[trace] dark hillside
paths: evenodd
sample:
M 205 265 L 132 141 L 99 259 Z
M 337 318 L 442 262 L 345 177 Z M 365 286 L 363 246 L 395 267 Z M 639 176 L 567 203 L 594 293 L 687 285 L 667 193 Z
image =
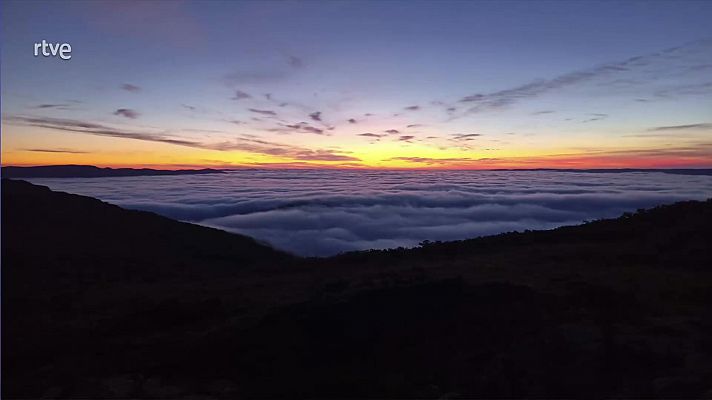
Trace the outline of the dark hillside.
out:
M 91 198 L 55 192 L 23 182 L 2 181 L 2 256 L 3 398 L 217 398 L 332 397 L 385 398 L 606 397 L 709 398 L 712 391 L 712 202 L 685 202 L 579 226 L 536 232 L 514 233 L 450 243 L 428 243 L 419 248 L 353 253 L 327 259 L 294 259 L 244 237 L 163 218 L 151 213 L 124 210 Z
M 23 273 L 13 263 L 21 263 L 36 279 L 53 281 L 60 275 L 72 274 L 103 275 L 135 275 L 135 279 L 178 274 L 188 267 L 202 269 L 198 272 L 208 274 L 218 269 L 251 267 L 258 264 L 267 265 L 282 262 L 290 257 L 250 238 L 196 225 L 176 221 L 147 212 L 128 210 L 88 197 L 52 191 L 46 187 L 4 179 L 2 183 L 2 197 L 3 261 L 13 266 L 4 271 Z

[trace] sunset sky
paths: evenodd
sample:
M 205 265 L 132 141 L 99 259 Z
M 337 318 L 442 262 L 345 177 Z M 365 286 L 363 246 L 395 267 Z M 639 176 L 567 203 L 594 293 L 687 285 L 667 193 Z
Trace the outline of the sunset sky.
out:
M 2 163 L 8 165 L 83 164 L 167 168 L 222 167 L 463 168 L 523 168 L 712 167 L 712 2 L 635 2 L 533 1 L 511 2 L 326 1 L 296 2 L 2 2 Z M 43 40 L 72 44 L 72 60 L 33 56 L 33 43 Z

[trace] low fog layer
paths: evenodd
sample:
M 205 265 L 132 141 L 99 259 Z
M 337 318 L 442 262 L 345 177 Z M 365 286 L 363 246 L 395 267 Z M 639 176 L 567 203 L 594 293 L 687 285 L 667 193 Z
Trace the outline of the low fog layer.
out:
M 251 170 L 212 175 L 165 176 L 73 179 L 32 179 L 34 183 L 46 185 L 54 189 L 91 196 L 128 208 L 150 211 L 169 217 L 248 235 L 295 254 L 311 256 L 327 256 L 347 251 L 417 246 L 421 241 L 454 240 L 518 230 L 551 228 L 601 218 L 618 216 L 624 212 L 677 201 L 712 197 L 712 177 L 677 175 L 658 173 L 594 173 L 483 171 L 388 172 L 380 171 L 286 171 Z

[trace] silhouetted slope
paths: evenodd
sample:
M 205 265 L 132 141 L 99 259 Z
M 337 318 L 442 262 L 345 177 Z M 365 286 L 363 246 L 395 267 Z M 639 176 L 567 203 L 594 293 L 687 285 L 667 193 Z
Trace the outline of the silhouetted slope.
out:
M 290 256 L 261 244 L 251 238 L 197 225 L 175 221 L 149 212 L 128 210 L 88 197 L 52 191 L 48 187 L 33 185 L 27 182 L 2 179 L 2 200 L 3 260 L 8 262 L 42 259 L 44 272 L 35 279 L 51 279 L 57 274 L 74 273 L 75 268 L 79 273 L 94 274 L 134 274 L 141 276 L 173 275 L 191 268 L 216 269 L 220 267 L 233 269 L 261 264 L 266 265 L 284 261 Z
M 52 165 L 48 166 L 33 166 L 27 167 L 11 166 L 2 167 L 2 178 L 69 178 L 80 177 L 84 178 L 99 177 L 147 176 L 150 175 L 189 175 L 202 174 L 223 173 L 223 171 L 212 169 L 182 170 L 160 170 L 144 168 L 140 169 L 132 168 L 100 168 L 95 166 L 83 165 Z
M 170 220 L 148 213 L 127 211 L 90 198 L 59 193 L 22 182 L 2 182 L 3 397 L 117 398 L 364 397 L 408 398 L 475 397 L 711 397 L 712 386 L 712 201 L 680 203 L 585 225 L 538 232 L 513 233 L 457 242 L 428 244 L 420 248 L 354 253 L 327 259 L 292 259 L 243 237 Z

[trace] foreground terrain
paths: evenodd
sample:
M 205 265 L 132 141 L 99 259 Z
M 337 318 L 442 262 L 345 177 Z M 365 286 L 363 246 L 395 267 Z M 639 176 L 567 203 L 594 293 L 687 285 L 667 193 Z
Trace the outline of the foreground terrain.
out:
M 450 243 L 424 243 L 420 248 L 352 253 L 325 259 L 299 259 L 245 237 L 174 221 L 150 213 L 126 210 L 86 197 L 61 193 L 20 181 L 2 180 L 2 394 L 4 398 L 70 397 L 98 398 L 369 397 L 712 397 L 712 201 L 681 203 L 577 226 L 548 231 L 513 233 Z

